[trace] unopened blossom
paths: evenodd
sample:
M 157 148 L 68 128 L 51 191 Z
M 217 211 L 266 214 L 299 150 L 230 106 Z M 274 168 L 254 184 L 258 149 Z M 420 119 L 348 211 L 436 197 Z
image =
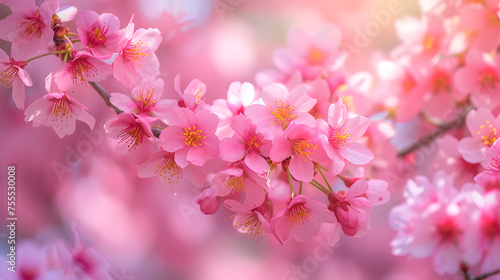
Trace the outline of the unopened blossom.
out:
M 120 30 L 120 20 L 114 15 L 110 13 L 104 13 L 100 15 L 93 11 L 86 10 L 77 18 L 78 28 L 77 27 L 78 37 L 87 50 L 97 58 L 103 59 L 107 59 L 111 57 L 113 53 L 116 53 L 120 51 L 121 43 L 125 35 L 123 30 Z
M 321 129 L 325 132 L 318 137 L 320 137 L 322 146 L 326 152 L 331 161 L 330 166 L 328 166 L 329 171 L 336 175 L 342 171 L 345 165 L 345 160 L 357 165 L 363 165 L 368 163 L 374 157 L 371 151 L 362 144 L 358 142 L 365 133 L 371 121 L 362 116 L 358 116 L 351 118 L 347 118 L 347 109 L 340 99 L 334 104 L 330 105 L 328 116 L 328 124 L 322 122 Z
M 471 136 L 463 138 L 459 143 L 458 148 L 459 151 L 467 162 L 472 163 L 477 163 L 482 162 L 485 158 L 485 151 L 495 143 L 499 136 L 498 134 L 500 129 L 500 116 L 494 117 L 489 110 L 483 108 L 476 110 L 471 110 L 466 117 L 466 121 L 467 127 Z
M 319 228 L 322 223 L 332 223 L 336 222 L 335 217 L 326 207 L 323 203 L 309 198 L 303 195 L 299 195 L 290 200 L 288 205 L 272 218 L 271 225 L 276 232 L 277 236 L 283 241 L 286 241 L 292 233 L 302 240 L 307 240 L 315 236 L 319 233 Z
M 200 207 L 200 209 L 204 214 L 209 215 L 215 214 L 219 208 L 222 200 L 222 198 L 216 195 L 215 191 L 215 187 L 211 186 L 202 191 L 196 200 L 196 202 Z
M 334 213 L 338 221 L 342 227 L 343 232 L 348 236 L 352 236 L 356 235 L 362 226 L 368 227 L 369 223 L 369 213 L 371 209 L 371 204 L 366 195 L 369 188 L 368 182 L 364 179 L 360 179 L 350 186 L 347 191 L 332 192 L 327 196 L 330 202 L 328 209 Z
M 121 44 L 121 50 L 113 62 L 113 73 L 114 77 L 128 87 L 131 88 L 137 85 L 141 78 L 152 76 L 157 76 L 159 73 L 159 63 L 158 59 L 154 53 L 157 49 L 162 40 L 161 34 L 158 29 L 154 28 L 145 29 L 141 28 L 134 32 L 134 24 L 131 20 L 125 29 L 125 38 Z
M 92 130 L 95 124 L 95 118 L 86 112 L 87 108 L 78 101 L 62 92 L 52 92 L 54 93 L 49 93 L 32 103 L 25 111 L 25 121 L 28 122 L 33 121 L 34 126 L 42 125 L 51 126 L 59 137 L 62 138 L 67 135 L 71 135 L 75 132 L 76 120 L 84 121 Z
M 53 9 L 58 7 L 58 5 L 50 5 L 45 0 L 39 7 L 33 0 L 14 0 L 6 4 L 11 8 L 12 13 L 0 21 L 0 38 L 7 41 L 12 42 L 12 55 L 15 57 L 30 57 L 41 51 L 46 51 L 54 36 L 54 32 L 51 27 L 52 15 L 58 11 Z
M 163 149 L 169 152 L 175 153 L 174 157 L 177 164 L 182 168 L 190 164 L 202 166 L 209 160 L 217 157 L 219 153 L 219 141 L 215 134 L 218 122 L 218 118 L 216 115 L 204 110 L 201 110 L 195 113 L 187 108 L 182 108 L 174 107 L 171 111 L 171 116 L 169 120 L 170 126 L 164 129 L 161 133 L 159 137 Z
M 263 133 L 269 140 L 280 134 L 291 124 L 303 124 L 314 125 L 314 117 L 308 113 L 316 105 L 316 100 L 305 94 L 307 90 L 307 86 L 299 86 L 295 88 L 290 92 L 283 84 L 273 83 L 264 87 L 261 95 L 264 104 L 257 104 L 251 105 L 245 109 L 245 113 L 258 127 L 258 131 Z
M 24 108 L 25 94 L 25 86 L 32 86 L 32 82 L 28 72 L 24 69 L 27 64 L 21 60 L 18 61 L 8 57 L 6 53 L 0 48 L 0 84 L 6 87 L 12 87 L 12 97 L 15 104 L 17 108 L 22 109 Z
M 289 157 L 291 157 L 289 166 L 288 167 L 291 175 L 298 181 L 309 182 L 313 179 L 314 173 L 314 163 L 326 161 L 328 158 L 321 144 L 321 142 L 316 131 L 307 125 L 295 124 L 287 128 L 282 135 L 278 135 L 273 139 L 269 157 L 274 162 L 280 163 Z

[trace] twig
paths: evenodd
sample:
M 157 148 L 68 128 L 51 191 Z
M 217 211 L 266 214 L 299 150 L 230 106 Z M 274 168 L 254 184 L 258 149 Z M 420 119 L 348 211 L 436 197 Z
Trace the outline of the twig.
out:
M 110 96 L 107 92 L 99 83 L 90 81 L 89 83 L 96 91 L 102 98 L 105 101 L 106 105 L 114 109 L 117 115 L 125 112 L 113 105 L 110 101 Z M 158 138 L 162 130 L 162 129 L 157 128 L 155 127 L 151 127 L 154 136 Z
M 449 122 L 443 124 L 438 127 L 438 129 L 425 137 L 419 140 L 410 146 L 398 152 L 398 157 L 403 157 L 416 150 L 423 146 L 427 145 L 447 132 L 454 129 L 457 129 L 463 126 L 465 122 L 465 119 L 468 113 L 472 108 L 468 108 L 461 113 L 457 118 Z
M 492 276 L 496 274 L 500 274 L 500 269 L 498 270 L 496 270 L 492 272 L 488 273 L 472 278 L 472 280 L 482 280 L 487 278 L 488 277 Z

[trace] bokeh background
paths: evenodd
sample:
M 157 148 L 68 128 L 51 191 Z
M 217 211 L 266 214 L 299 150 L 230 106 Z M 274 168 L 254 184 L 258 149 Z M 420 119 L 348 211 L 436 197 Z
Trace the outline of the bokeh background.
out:
M 164 191 L 156 178 L 144 179 L 137 178 L 137 169 L 126 157 L 117 153 L 113 140 L 105 137 L 102 123 L 115 114 L 91 88 L 77 87 L 78 100 L 89 107 L 98 124 L 92 133 L 83 123 L 78 123 L 76 133 L 60 140 L 49 127 L 34 128 L 24 121 L 24 113 L 13 105 L 9 88 L 0 87 L 0 183 L 0 201 L 6 206 L 7 166 L 15 164 L 17 175 L 17 240 L 32 240 L 42 247 L 61 239 L 73 243 L 72 226 L 78 225 L 84 240 L 99 251 L 112 266 L 115 279 L 159 279 L 187 280 L 306 279 L 324 280 L 345 279 L 382 279 L 386 280 L 413 279 L 448 279 L 442 275 L 435 274 L 429 261 L 391 255 L 390 241 L 395 234 L 388 225 L 388 210 L 402 201 L 402 185 L 391 185 L 392 199 L 388 204 L 374 209 L 371 218 L 372 232 L 361 238 L 342 238 L 324 260 L 314 259 L 315 251 L 323 249 L 315 240 L 308 243 L 291 243 L 284 247 L 273 247 L 265 240 L 258 243 L 233 229 L 229 211 L 222 209 L 212 217 L 202 214 L 194 202 L 198 191 L 186 188 L 175 196 Z M 111 12 L 120 18 L 123 28 L 134 13 L 136 28 L 157 27 L 162 33 L 163 41 L 157 53 L 161 63 L 161 76 L 166 82 L 165 95 L 174 99 L 173 78 L 181 73 L 181 87 L 185 87 L 191 79 L 197 78 L 207 84 L 206 102 L 225 97 L 228 86 L 232 81 L 253 82 L 258 71 L 272 66 L 272 51 L 285 46 L 287 30 L 296 23 L 312 32 L 324 22 L 333 22 L 342 28 L 345 43 L 352 44 L 357 31 L 373 19 L 373 14 L 385 9 L 390 1 L 382 0 L 87 0 L 60 1 L 64 4 L 76 6 L 80 11 L 93 10 L 98 13 Z M 391 24 L 381 27 L 379 34 L 347 61 L 347 71 L 369 69 L 373 54 L 386 53 L 398 44 L 393 21 L 406 15 L 419 15 L 418 0 L 398 0 L 403 12 L 393 15 Z M 35 86 L 26 89 L 26 106 L 45 94 L 44 79 L 59 63 L 57 57 L 47 57 L 31 63 L 26 69 L 31 75 Z M 110 77 L 101 84 L 110 92 L 126 93 L 127 89 Z M 0 256 L 6 255 L 6 228 L 0 225 Z M 301 267 L 306 273 L 298 278 L 288 274 L 296 267 Z M 0 4 L 0 18 L 6 17 L 10 11 Z M 2 41 L 0 47 L 9 53 L 11 45 Z M 6 221 L 6 207 L 1 206 L 1 220 Z M 68 24 L 75 31 L 76 22 Z M 406 174 L 395 174 L 403 179 Z

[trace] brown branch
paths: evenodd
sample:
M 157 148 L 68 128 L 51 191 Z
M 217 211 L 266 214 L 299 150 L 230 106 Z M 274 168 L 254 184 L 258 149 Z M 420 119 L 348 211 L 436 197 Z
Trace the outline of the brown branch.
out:
M 457 118 L 451 121 L 438 126 L 438 129 L 425 137 L 419 140 L 413 144 L 406 148 L 398 152 L 398 157 L 403 157 L 416 150 L 422 147 L 427 145 L 447 132 L 452 130 L 457 129 L 463 126 L 465 122 L 465 119 L 468 113 L 472 108 L 468 108 L 461 113 Z
M 110 101 L 110 96 L 107 92 L 99 83 L 95 82 L 89 82 L 89 83 L 96 91 L 102 98 L 105 101 L 106 105 L 114 109 L 117 115 L 125 112 L 113 105 Z M 162 129 L 154 127 L 151 127 L 153 135 L 158 138 L 162 130 Z
M 488 273 L 472 278 L 472 280 L 482 280 L 487 278 L 496 274 L 500 274 L 500 269 L 489 273 Z

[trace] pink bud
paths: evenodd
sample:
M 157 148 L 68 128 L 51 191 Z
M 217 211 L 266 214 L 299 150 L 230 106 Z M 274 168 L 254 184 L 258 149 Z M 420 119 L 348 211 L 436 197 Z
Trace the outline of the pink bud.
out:
M 220 206 L 221 199 L 222 198 L 215 195 L 215 190 L 213 186 L 207 188 L 201 192 L 196 201 L 196 203 L 200 205 L 200 209 L 203 213 L 208 215 L 215 214 Z

